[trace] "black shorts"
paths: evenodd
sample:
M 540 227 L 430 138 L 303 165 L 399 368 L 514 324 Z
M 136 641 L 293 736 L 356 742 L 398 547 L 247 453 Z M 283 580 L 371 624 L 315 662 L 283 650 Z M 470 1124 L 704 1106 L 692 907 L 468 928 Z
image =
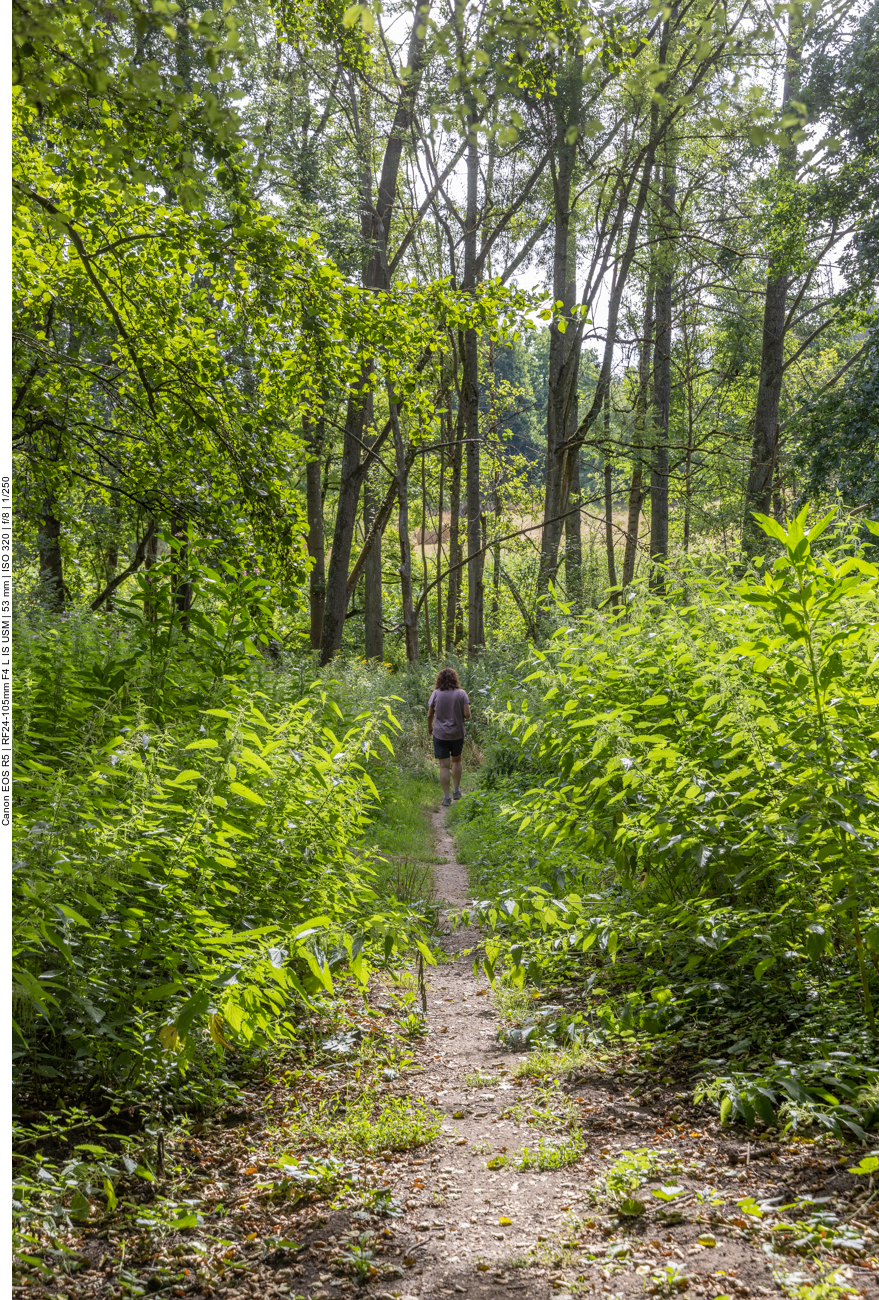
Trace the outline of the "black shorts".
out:
M 434 752 L 436 759 L 440 759 L 457 758 L 461 757 L 464 741 L 464 736 L 454 739 L 442 740 L 434 736 L 433 740 Z

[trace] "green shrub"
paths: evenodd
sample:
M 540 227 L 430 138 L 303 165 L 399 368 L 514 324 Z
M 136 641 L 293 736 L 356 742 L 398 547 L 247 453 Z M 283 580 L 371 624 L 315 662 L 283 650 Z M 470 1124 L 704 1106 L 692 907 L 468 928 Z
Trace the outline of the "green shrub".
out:
M 295 1035 L 297 1012 L 318 989 L 333 989 L 333 971 L 344 968 L 365 984 L 370 965 L 415 942 L 429 958 L 418 912 L 399 902 L 381 903 L 375 888 L 371 856 L 356 849 L 379 798 L 370 775 L 379 741 L 388 746 L 398 727 L 386 702 L 362 716 L 345 718 L 337 703 L 315 683 L 297 695 L 298 683 L 271 669 L 259 646 L 271 616 L 270 590 L 259 580 L 237 578 L 231 569 L 197 569 L 197 602 L 182 629 L 174 597 L 174 560 L 141 582 L 141 602 L 124 605 L 111 636 L 93 619 L 60 620 L 37 630 L 17 680 L 14 861 L 14 1005 L 18 1086 L 31 1093 L 153 1095 L 174 1086 L 217 1052 Z

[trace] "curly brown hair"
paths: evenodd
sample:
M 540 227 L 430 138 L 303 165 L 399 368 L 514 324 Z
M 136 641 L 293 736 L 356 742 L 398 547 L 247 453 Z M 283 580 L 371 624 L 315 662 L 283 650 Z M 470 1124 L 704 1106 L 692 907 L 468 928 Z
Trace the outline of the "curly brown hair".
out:
M 451 668 L 444 668 L 438 673 L 435 685 L 435 689 L 441 691 L 460 689 L 460 684 L 459 679 L 456 671 Z

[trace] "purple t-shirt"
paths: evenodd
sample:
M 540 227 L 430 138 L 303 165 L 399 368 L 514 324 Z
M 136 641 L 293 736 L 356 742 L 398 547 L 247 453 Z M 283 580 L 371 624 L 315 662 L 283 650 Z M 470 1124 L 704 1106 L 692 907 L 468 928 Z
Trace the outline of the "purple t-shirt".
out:
M 469 706 L 469 698 L 462 688 L 447 690 L 434 690 L 429 700 L 428 711 L 432 706 L 434 710 L 433 735 L 437 740 L 455 740 L 463 737 L 465 733 L 464 705 Z

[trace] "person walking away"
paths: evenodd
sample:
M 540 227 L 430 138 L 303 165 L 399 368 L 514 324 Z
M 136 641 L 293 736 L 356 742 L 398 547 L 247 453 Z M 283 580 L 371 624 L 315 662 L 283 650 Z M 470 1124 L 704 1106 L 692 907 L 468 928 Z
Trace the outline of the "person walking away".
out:
M 433 740 L 434 753 L 440 764 L 440 778 L 443 791 L 442 806 L 450 806 L 453 797 L 456 801 L 461 798 L 462 753 L 465 735 L 465 722 L 471 715 L 469 698 L 460 685 L 456 670 L 444 667 L 438 674 L 434 689 L 428 703 L 428 731 Z M 453 792 L 450 797 L 450 783 L 453 783 Z

